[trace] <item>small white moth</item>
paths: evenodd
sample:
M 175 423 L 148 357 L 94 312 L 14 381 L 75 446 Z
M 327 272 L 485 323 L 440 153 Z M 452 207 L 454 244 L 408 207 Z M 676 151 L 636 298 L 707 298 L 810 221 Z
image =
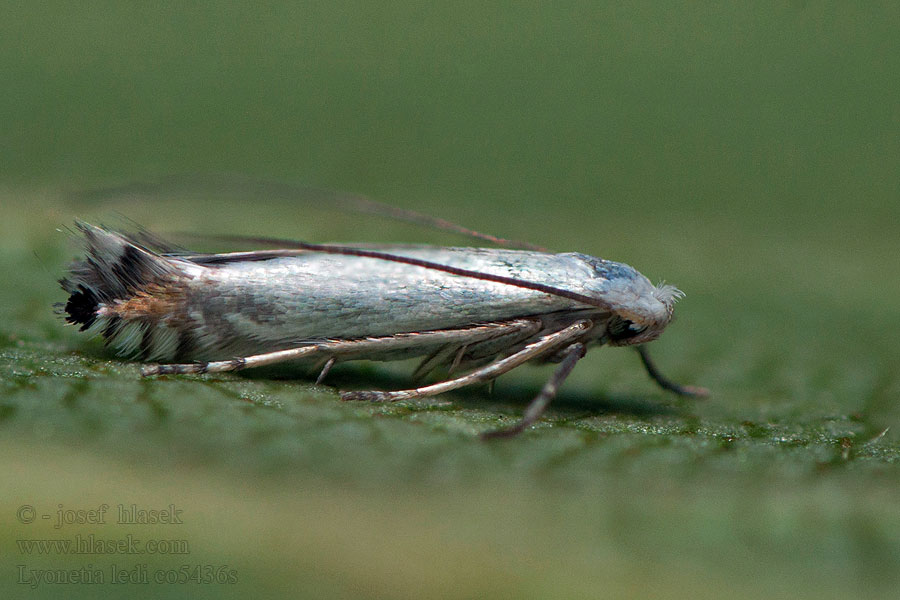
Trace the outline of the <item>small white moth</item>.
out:
M 343 246 L 280 241 L 279 249 L 218 254 L 176 253 L 145 236 L 130 236 L 78 222 L 86 244 L 86 260 L 71 264 L 69 276 L 59 282 L 70 297 L 62 307 L 67 321 L 92 334 L 100 334 L 123 355 L 163 363 L 144 367 L 142 375 L 224 372 L 288 361 L 306 361 L 320 368 L 319 382 L 336 361 L 423 358 L 415 374 L 422 377 L 440 366 L 463 376 L 403 391 L 341 391 L 343 400 L 392 401 L 430 396 L 494 378 L 530 360 L 561 363 L 515 426 L 483 434 L 483 438 L 515 435 L 537 421 L 569 373 L 590 345 L 636 346 L 651 377 L 665 389 L 684 395 L 704 395 L 704 389 L 676 385 L 659 374 L 642 345 L 657 338 L 672 319 L 674 304 L 683 294 L 669 284 L 656 286 L 630 266 L 582 254 L 509 249 L 414 246 Z M 506 241 L 409 212 L 398 216 L 500 242 Z

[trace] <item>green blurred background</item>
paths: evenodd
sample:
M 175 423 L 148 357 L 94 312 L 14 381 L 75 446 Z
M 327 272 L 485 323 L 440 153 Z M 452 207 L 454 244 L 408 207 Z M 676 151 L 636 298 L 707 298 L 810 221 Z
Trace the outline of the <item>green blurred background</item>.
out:
M 0 420 L 3 597 L 423 597 L 888 598 L 900 592 L 900 363 L 897 343 L 900 212 L 900 5 L 894 2 L 765 2 L 743 6 L 693 2 L 604 3 L 474 2 L 172 3 L 1 3 L 0 8 Z M 64 298 L 55 283 L 78 250 L 59 229 L 79 218 L 112 222 L 125 217 L 157 231 L 275 235 L 314 240 L 468 242 L 366 217 L 334 213 L 321 198 L 277 193 L 253 177 L 356 192 L 501 235 L 620 260 L 686 291 L 671 328 L 652 349 L 672 378 L 712 388 L 707 401 L 680 401 L 653 388 L 631 351 L 597 349 L 580 365 L 541 424 L 516 440 L 482 444 L 475 433 L 516 419 L 550 371 L 529 366 L 501 378 L 493 395 L 476 388 L 426 403 L 379 406 L 340 402 L 331 387 L 317 387 L 295 372 L 140 380 L 137 368 L 62 325 L 50 306 Z M 39 555 L 25 552 L 16 540 L 78 536 L 185 539 L 188 555 Z M 23 523 L 17 508 L 29 504 L 41 515 L 102 504 L 183 509 L 183 525 L 73 525 L 54 530 L 52 519 Z M 234 584 L 110 584 L 111 567 L 149 571 L 224 565 L 238 574 Z M 404 387 L 411 366 L 361 364 L 337 368 L 327 383 L 337 387 Z M 107 575 L 104 584 L 28 585 L 30 570 L 89 567 Z M 74 196 L 72 192 L 135 182 L 164 183 L 123 193 Z M 178 173 L 243 173 L 242 177 L 169 179 Z

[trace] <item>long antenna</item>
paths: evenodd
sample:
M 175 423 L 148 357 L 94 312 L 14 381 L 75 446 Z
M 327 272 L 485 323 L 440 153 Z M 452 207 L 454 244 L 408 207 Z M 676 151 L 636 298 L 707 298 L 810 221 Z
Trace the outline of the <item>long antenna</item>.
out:
M 450 221 L 407 209 L 403 209 L 376 201 L 363 195 L 337 192 L 271 179 L 264 179 L 233 173 L 218 174 L 182 174 L 165 177 L 156 182 L 133 182 L 128 184 L 78 192 L 72 196 L 81 201 L 105 200 L 128 195 L 137 196 L 198 192 L 210 193 L 252 195 L 295 201 L 299 199 L 309 202 L 327 202 L 336 207 L 361 214 L 373 215 L 440 231 L 445 231 L 507 247 L 540 251 L 546 251 L 542 246 L 495 236 L 464 227 Z

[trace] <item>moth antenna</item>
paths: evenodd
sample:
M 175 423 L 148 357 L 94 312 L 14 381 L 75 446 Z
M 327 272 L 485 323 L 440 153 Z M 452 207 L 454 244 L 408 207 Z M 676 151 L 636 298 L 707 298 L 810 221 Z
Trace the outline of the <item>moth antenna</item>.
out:
M 431 229 L 445 231 L 507 247 L 539 251 L 546 251 L 543 247 L 525 242 L 500 237 L 480 232 L 441 218 L 434 217 L 412 210 L 399 208 L 376 201 L 364 195 L 342 193 L 270 179 L 257 178 L 231 173 L 218 174 L 181 174 L 163 178 L 156 182 L 134 182 L 124 185 L 84 191 L 74 194 L 75 200 L 86 201 L 108 200 L 116 197 L 195 193 L 202 192 L 211 193 L 251 195 L 293 201 L 301 199 L 307 202 L 318 202 L 360 214 L 374 215 Z
M 646 348 L 642 344 L 635 347 L 647 372 L 650 376 L 662 389 L 673 392 L 677 395 L 688 397 L 705 397 L 709 395 L 709 391 L 704 387 L 687 386 L 676 383 L 663 375 L 650 357 Z

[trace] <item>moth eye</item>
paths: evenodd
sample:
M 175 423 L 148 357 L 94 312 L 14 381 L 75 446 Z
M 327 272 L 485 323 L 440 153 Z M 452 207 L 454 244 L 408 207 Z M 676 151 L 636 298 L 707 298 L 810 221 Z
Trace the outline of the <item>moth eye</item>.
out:
M 611 339 L 617 341 L 623 340 L 634 337 L 645 331 L 646 327 L 637 325 L 631 321 L 617 316 L 610 319 L 607 327 L 607 331 Z

